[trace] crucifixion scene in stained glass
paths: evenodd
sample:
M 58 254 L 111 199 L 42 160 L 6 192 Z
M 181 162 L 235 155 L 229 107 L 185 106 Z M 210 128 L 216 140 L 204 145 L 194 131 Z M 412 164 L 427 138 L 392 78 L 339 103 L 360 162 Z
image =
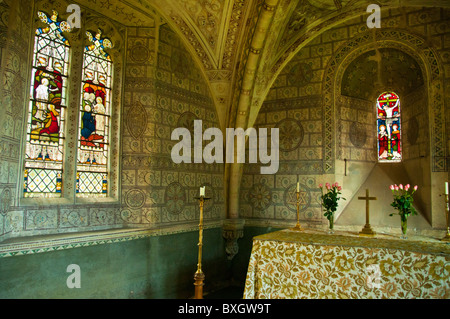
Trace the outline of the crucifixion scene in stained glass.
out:
M 387 92 L 380 95 L 377 100 L 377 120 L 378 154 L 378 162 L 399 162 L 402 160 L 401 137 L 401 125 L 400 100 L 397 94 L 391 92 Z

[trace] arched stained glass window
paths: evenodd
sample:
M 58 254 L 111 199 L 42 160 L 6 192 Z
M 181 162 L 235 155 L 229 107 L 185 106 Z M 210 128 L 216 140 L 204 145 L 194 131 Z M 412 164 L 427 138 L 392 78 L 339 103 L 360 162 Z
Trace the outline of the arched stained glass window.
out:
M 401 120 L 400 98 L 395 92 L 385 92 L 378 97 L 377 102 L 377 121 L 378 143 L 378 162 L 400 162 L 402 158 Z
M 78 195 L 91 196 L 106 196 L 108 191 L 108 164 L 110 109 L 112 78 L 112 63 L 110 55 L 104 49 L 112 48 L 112 44 L 110 40 L 106 38 L 102 38 L 102 31 L 100 29 L 95 35 L 90 32 L 85 32 L 92 44 L 85 47 L 83 59 L 83 73 L 81 99 L 79 117 L 79 126 L 77 172 L 76 191 Z
M 63 182 L 62 178 L 63 174 L 64 138 L 66 106 L 66 90 L 69 62 L 69 53 L 70 49 L 69 42 L 62 33 L 70 30 L 70 25 L 65 21 L 58 21 L 58 13 L 53 11 L 51 17 L 39 10 L 38 15 L 41 21 L 48 25 L 44 28 L 36 29 L 30 91 L 30 98 L 27 125 L 27 131 L 24 166 L 24 197 L 61 197 Z

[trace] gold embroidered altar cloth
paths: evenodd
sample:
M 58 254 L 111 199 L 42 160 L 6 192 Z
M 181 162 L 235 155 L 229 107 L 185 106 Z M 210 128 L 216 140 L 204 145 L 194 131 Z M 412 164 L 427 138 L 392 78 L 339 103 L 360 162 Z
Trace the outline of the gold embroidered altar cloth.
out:
M 320 231 L 308 230 L 300 232 L 289 230 L 283 230 L 254 237 L 252 250 L 247 273 L 243 299 L 275 299 L 296 298 L 321 299 L 336 298 L 367 299 L 396 298 L 400 299 L 421 298 L 441 298 L 450 299 L 450 244 L 434 239 L 418 240 L 383 238 L 383 235 L 377 236 L 382 238 L 369 238 L 343 233 L 331 235 Z

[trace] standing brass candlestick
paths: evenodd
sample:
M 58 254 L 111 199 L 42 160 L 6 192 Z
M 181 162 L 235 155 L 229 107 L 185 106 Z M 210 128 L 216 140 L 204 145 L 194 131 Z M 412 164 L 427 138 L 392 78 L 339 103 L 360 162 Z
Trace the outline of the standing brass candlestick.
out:
M 299 211 L 300 199 L 300 191 L 297 191 L 296 194 L 297 200 L 296 204 L 297 208 L 297 222 L 296 226 L 291 229 L 297 231 L 301 231 L 303 230 L 301 226 L 299 221 L 300 217 Z
M 195 292 L 194 299 L 203 299 L 203 288 L 205 276 L 202 270 L 202 264 L 201 266 L 202 257 L 203 235 L 203 208 L 205 200 L 211 199 L 201 196 L 197 198 L 199 201 L 200 211 L 199 232 L 198 255 L 197 270 L 194 275 L 194 280 Z
M 444 238 L 440 239 L 443 241 L 450 241 L 450 233 L 449 216 L 450 211 L 449 204 L 449 195 L 447 194 L 445 194 L 446 212 L 446 220 L 447 232 Z

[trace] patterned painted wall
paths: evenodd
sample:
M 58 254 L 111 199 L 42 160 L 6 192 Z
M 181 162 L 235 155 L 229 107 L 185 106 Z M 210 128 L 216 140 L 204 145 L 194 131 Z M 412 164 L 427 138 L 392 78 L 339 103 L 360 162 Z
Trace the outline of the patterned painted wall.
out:
M 31 46 L 31 29 L 40 21 L 32 15 L 31 7 L 22 4 L 16 18 L 15 28 L 7 28 L 9 8 L 2 2 L 0 6 L 0 53 L 11 58 L 3 59 L 2 70 L 5 116 L 1 116 L 0 173 L 0 240 L 15 237 L 129 227 L 150 227 L 177 226 L 178 231 L 189 230 L 198 223 L 198 204 L 194 198 L 198 194 L 200 186 L 205 185 L 207 195 L 213 198 L 205 204 L 205 221 L 219 224 L 224 215 L 223 180 L 223 165 L 197 164 L 174 164 L 170 156 L 171 148 L 176 142 L 171 140 L 171 131 L 179 126 L 192 127 L 194 119 L 202 119 L 204 128 L 219 127 L 217 115 L 204 78 L 179 39 L 167 26 L 157 27 L 126 27 L 91 10 L 83 15 L 82 28 L 67 35 L 73 47 L 71 59 L 72 69 L 69 87 L 69 105 L 78 105 L 81 56 L 85 29 L 94 30 L 99 26 L 115 45 L 110 53 L 114 63 L 114 76 L 111 147 L 111 198 L 105 201 L 91 200 L 77 201 L 69 196 L 65 202 L 36 201 L 20 202 L 16 193 L 20 180 L 18 176 L 24 119 L 23 112 L 27 108 L 29 63 L 28 50 Z M 68 120 L 76 125 L 67 131 L 68 143 L 65 169 L 70 170 L 75 157 L 77 113 L 68 112 Z M 36 2 L 36 10 L 64 12 L 68 3 L 62 0 L 52 1 L 41 0 Z
M 429 117 L 427 112 L 423 112 L 423 109 L 428 106 L 426 90 L 421 88 L 403 98 L 404 112 L 402 117 L 403 127 L 402 135 L 403 133 L 404 156 L 405 160 L 428 156 L 430 155 L 430 150 L 428 142 L 430 137 L 429 130 Z
M 376 145 L 376 121 L 375 102 L 378 95 L 384 90 L 391 90 L 399 94 L 401 98 L 402 126 L 402 148 L 407 154 L 403 158 L 419 157 L 417 139 L 419 135 L 423 137 L 422 142 L 427 136 L 428 125 L 427 112 L 423 112 L 428 106 L 425 93 L 423 70 L 417 61 L 405 52 L 392 48 L 382 48 L 377 50 L 370 50 L 360 55 L 351 62 L 344 71 L 340 86 L 341 94 L 337 99 L 336 107 L 337 113 L 337 129 L 338 135 L 337 158 L 341 160 L 346 159 L 354 161 L 363 161 L 376 162 L 377 158 L 374 149 Z M 417 117 L 421 120 L 423 125 L 418 126 Z
M 175 33 L 164 25 L 159 28 L 129 28 L 128 35 L 127 73 L 125 83 L 125 98 L 124 121 L 126 127 L 123 138 L 122 173 L 122 219 L 128 224 L 158 227 L 165 226 L 181 225 L 198 221 L 198 202 L 193 198 L 199 195 L 199 186 L 206 186 L 206 195 L 213 198 L 205 204 L 205 221 L 217 221 L 224 217 L 223 178 L 223 164 L 175 164 L 171 158 L 171 149 L 178 141 L 171 141 L 171 132 L 178 127 L 186 127 L 193 133 L 194 119 L 202 120 L 203 129 L 219 126 L 212 99 L 208 92 L 208 88 L 199 70 Z
M 378 64 L 360 62 L 357 58 L 371 62 L 370 46 L 374 44 L 373 33 L 369 32 L 364 19 L 360 17 L 350 20 L 319 35 L 297 53 L 277 77 L 266 98 L 256 121 L 256 127 L 280 127 L 280 169 L 277 175 L 260 175 L 256 165 L 246 165 L 242 184 L 241 215 L 250 220 L 269 219 L 271 224 L 295 222 L 295 186 L 297 181 L 301 182 L 300 207 L 300 218 L 305 223 L 314 225 L 320 222 L 320 191 L 316 186 L 335 173 L 335 159 L 376 163 L 376 128 L 372 87 L 375 81 L 371 77 L 378 72 Z M 391 62 L 382 65 L 386 87 L 395 88 L 403 93 L 404 125 L 405 160 L 418 158 L 436 150 L 442 152 L 441 148 L 430 149 L 430 124 L 437 129 L 432 132 L 436 136 L 431 144 L 440 143 L 443 111 L 438 91 L 431 107 L 432 119 L 428 114 L 429 97 L 426 92 L 425 71 L 430 79 L 437 80 L 441 60 L 444 69 L 448 71 L 448 35 L 450 28 L 448 11 L 441 9 L 411 9 L 384 11 L 381 33 L 378 38 L 388 49 L 383 50 L 382 58 L 389 58 Z M 401 32 L 406 27 L 414 34 L 431 40 L 433 50 L 427 49 L 416 39 Z M 394 42 L 404 42 L 417 51 L 404 47 L 400 53 Z M 440 170 L 446 168 L 437 162 L 432 169 Z M 339 83 L 334 82 L 336 74 L 343 81 Z M 286 144 L 283 150 L 283 140 Z
M 21 182 L 18 174 L 24 116 L 25 94 L 28 81 L 28 48 L 30 41 L 29 37 L 31 25 L 31 9 L 29 5 L 25 5 L 25 1 L 15 1 L 10 8 L 5 2 L 0 1 L 0 33 L 1 71 L 1 96 L 0 137 L 0 236 L 10 232 L 16 220 L 23 217 L 11 212 L 17 204 L 16 199 L 17 184 Z
M 100 203 L 96 200 L 78 201 L 74 196 L 74 174 L 68 174 L 64 191 L 64 199 L 60 201 L 52 201 L 44 198 L 24 200 L 20 191 L 23 179 L 21 166 L 25 117 L 23 116 L 28 108 L 29 89 L 25 88 L 29 82 L 28 76 L 31 65 L 28 54 L 32 47 L 32 30 L 40 26 L 36 13 L 37 10 L 62 12 L 61 16 L 66 17 L 65 11 L 69 3 L 64 1 L 54 1 L 40 0 L 32 3 L 18 2 L 16 20 L 8 23 L 6 43 L 7 56 L 11 57 L 10 61 L 5 60 L 5 66 L 3 74 L 5 83 L 3 94 L 7 115 L 2 126 L 5 130 L 2 136 L 0 170 L 0 188 L 5 187 L 0 192 L 2 207 L 1 221 L 2 239 L 25 236 L 106 229 L 124 227 L 119 217 L 119 205 L 113 201 L 118 194 L 119 186 L 117 182 L 118 177 L 119 131 L 121 102 L 122 98 L 121 89 L 122 85 L 121 78 L 123 66 L 123 39 L 121 35 L 126 33 L 122 25 L 103 19 L 103 16 L 91 11 L 82 16 L 81 29 L 76 29 L 67 35 L 72 47 L 70 77 L 68 81 L 68 102 L 70 107 L 66 117 L 70 123 L 66 130 L 65 172 L 74 172 L 76 157 L 76 140 L 81 69 L 81 59 L 86 39 L 83 35 L 85 30 L 93 30 L 100 28 L 109 36 L 115 45 L 115 50 L 110 53 L 114 62 L 114 75 L 112 105 L 110 171 L 111 169 L 110 190 L 111 198 L 108 202 Z M 1 15 L 2 19 L 7 19 L 7 12 Z
M 272 222 L 291 220 L 296 220 L 296 184 L 300 181 L 300 218 L 310 224 L 320 223 L 320 205 L 319 201 L 320 191 L 318 184 L 323 173 L 322 130 L 322 99 L 320 94 L 322 87 L 323 65 L 322 57 L 317 54 L 314 47 L 307 47 L 298 54 L 278 76 L 267 97 L 261 109 L 254 128 L 279 128 L 280 167 L 276 175 L 259 175 L 260 165 L 245 165 L 241 188 L 241 206 L 240 213 L 242 218 L 270 220 Z
M 128 226 L 144 226 L 161 227 L 178 225 L 182 227 L 196 224 L 197 204 L 194 199 L 201 185 L 206 185 L 214 200 L 207 203 L 205 211 L 207 220 L 217 222 L 224 217 L 223 178 L 223 166 L 204 164 L 173 164 L 169 152 L 176 142 L 169 140 L 172 129 L 181 126 L 192 128 L 193 119 L 202 119 L 204 127 L 219 127 L 211 96 L 203 76 L 179 38 L 166 26 L 125 27 L 116 22 L 124 41 L 118 56 L 123 57 L 124 83 L 120 83 L 123 74 L 118 73 L 119 87 L 115 94 L 116 102 L 124 102 L 118 115 L 122 124 L 120 140 L 121 152 L 117 148 L 121 169 L 113 172 L 117 178 L 116 189 L 120 203 L 91 203 L 87 205 L 19 205 L 16 192 L 21 182 L 18 165 L 20 158 L 29 68 L 28 53 L 31 43 L 31 29 L 36 20 L 29 7 L 19 2 L 15 23 L 8 27 L 9 9 L 4 0 L 0 2 L 0 51 L 2 58 L 2 89 L 4 112 L 0 125 L 0 233 L 1 237 L 101 229 Z M 331 62 L 343 63 L 340 59 L 346 51 L 358 47 L 356 40 L 368 45 L 372 38 L 363 19 L 358 17 L 329 30 L 309 42 L 282 71 L 267 96 L 256 123 L 257 127 L 280 127 L 280 168 L 277 175 L 259 176 L 259 165 L 245 165 L 241 198 L 241 216 L 245 218 L 283 221 L 295 219 L 295 207 L 292 196 L 297 180 L 302 184 L 301 217 L 313 224 L 320 222 L 318 183 L 322 182 L 323 175 L 335 173 L 335 159 L 349 158 L 360 161 L 373 161 L 372 152 L 374 140 L 371 134 L 371 114 L 369 102 L 346 96 L 333 97 L 332 108 L 328 103 L 330 88 L 334 86 L 327 73 L 336 71 Z M 428 117 L 422 112 L 419 103 L 412 106 L 405 123 L 405 142 L 411 146 L 404 154 L 411 159 L 422 155 L 421 147 L 431 141 L 434 171 L 447 171 L 445 157 L 449 152 L 445 148 L 450 130 L 449 100 L 450 56 L 450 30 L 448 9 L 411 9 L 386 11 L 379 34 L 383 39 L 399 41 L 421 51 L 422 63 L 428 66 L 427 75 L 432 81 L 432 103 Z M 405 97 L 405 105 L 413 101 L 430 101 L 430 96 L 416 92 Z M 42 2 L 48 11 L 54 6 L 63 11 L 68 2 L 56 0 Z M 429 136 L 421 131 L 428 126 L 432 128 Z M 408 52 L 416 61 L 419 54 Z M 80 32 L 72 38 L 82 38 Z M 93 16 L 103 16 L 92 11 Z

